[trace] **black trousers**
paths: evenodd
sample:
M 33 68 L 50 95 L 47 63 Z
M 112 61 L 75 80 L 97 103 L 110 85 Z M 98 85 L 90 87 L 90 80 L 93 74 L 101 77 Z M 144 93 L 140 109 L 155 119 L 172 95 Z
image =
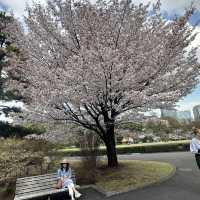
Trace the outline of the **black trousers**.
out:
M 195 154 L 196 162 L 199 169 L 200 169 L 200 154 Z

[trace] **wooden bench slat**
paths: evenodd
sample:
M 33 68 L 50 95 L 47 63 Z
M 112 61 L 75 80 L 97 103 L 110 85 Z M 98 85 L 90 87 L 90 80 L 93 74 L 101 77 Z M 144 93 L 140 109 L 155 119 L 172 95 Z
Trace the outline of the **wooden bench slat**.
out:
M 55 189 L 55 186 L 56 182 L 49 182 L 47 183 L 40 184 L 36 185 L 38 184 L 30 185 L 32 184 L 28 185 L 19 187 L 16 188 L 16 192 L 22 191 L 23 194 L 23 190 L 27 190 L 32 189 L 34 190 L 35 189 L 44 187 L 49 186 L 50 187 L 54 186 Z
M 20 181 L 20 180 L 15 183 L 17 184 L 22 184 L 34 182 L 44 182 L 48 180 L 57 180 L 57 177 L 47 177 L 49 178 L 41 179 L 30 179 L 26 181 L 27 180 Z
M 16 190 L 16 195 L 20 194 L 21 196 L 21 194 L 30 193 L 38 191 L 40 192 L 40 191 L 48 189 L 55 189 L 55 185 L 51 184 L 53 185 L 47 185 L 40 187 L 32 188 L 28 188 L 17 191 Z
M 31 184 L 24 187 L 17 187 L 16 190 L 16 194 L 29 192 L 30 191 L 42 190 L 44 188 L 50 188 L 55 189 L 55 186 L 56 182 L 49 182 L 51 183 L 39 184 L 31 185 Z
M 26 182 L 26 181 L 21 182 L 17 182 L 16 185 L 18 187 L 25 185 L 36 184 L 48 182 L 55 181 L 55 182 L 59 179 L 55 178 L 48 178 L 50 179 L 46 179 L 38 180 L 40 179 L 36 180 L 31 180 L 33 181 L 30 180 Z M 76 178 L 74 177 L 70 178 L 75 182 L 76 182 Z
M 49 177 L 47 178 L 43 179 L 45 178 L 41 179 L 30 179 L 26 181 L 27 180 L 23 180 L 21 181 L 22 180 L 17 180 L 16 184 L 19 185 L 26 183 L 37 182 L 44 182 L 54 180 L 56 181 L 57 179 L 57 177 Z M 75 175 L 74 174 L 71 178 L 71 179 L 75 179 Z
M 43 181 L 39 181 L 27 182 L 28 183 L 24 182 L 23 184 L 18 184 L 16 185 L 16 189 L 19 189 L 33 187 L 39 187 L 45 185 L 52 184 L 56 184 L 57 180 L 58 179 L 53 180 L 55 179 L 50 180 L 49 178 L 49 180 L 45 181 L 47 180 Z M 75 184 L 75 180 L 73 177 L 72 179 Z
M 41 179 L 39 180 L 44 179 L 51 177 L 57 177 L 57 174 L 51 174 L 53 175 L 49 174 L 45 176 L 41 175 L 36 176 L 32 176 L 25 178 L 19 178 L 16 180 L 22 182 L 25 181 L 34 180 Z M 73 174 L 72 172 L 72 176 L 75 176 L 74 172 Z
M 50 174 L 37 175 L 33 176 L 29 176 L 21 178 L 18 178 L 18 180 L 24 180 L 25 178 L 25 180 L 30 178 L 39 177 L 52 176 L 57 175 L 57 173 L 48 173 Z
M 38 180 L 34 180 L 25 182 L 17 182 L 16 186 L 18 187 L 27 185 L 34 184 L 42 183 L 54 181 L 55 182 L 58 180 L 53 178 L 51 179 Z
M 18 178 L 18 180 L 22 180 L 35 179 L 40 178 L 38 179 L 46 177 L 52 177 L 57 176 L 57 173 L 52 173 L 48 174 L 45 174 L 41 175 L 31 176 L 20 178 Z M 73 169 L 72 171 L 72 175 L 76 174 L 75 173 Z
M 25 183 L 17 185 L 16 190 L 16 191 L 29 188 L 33 188 L 42 187 L 44 185 L 53 185 L 51 184 L 55 185 L 57 182 L 57 180 L 49 180 L 51 181 L 37 182 L 33 182 Z M 72 179 L 72 180 L 75 185 L 75 179 Z
M 33 179 L 30 178 L 26 180 L 25 179 L 23 180 L 17 180 L 17 182 L 15 183 L 19 184 L 17 183 L 22 184 L 26 182 L 39 181 L 52 180 L 52 179 L 55 180 L 57 179 L 57 176 L 53 177 L 48 176 L 50 177 L 41 178 L 37 177 L 39 178 L 31 178 Z
M 29 184 L 17 185 L 16 190 L 20 190 L 25 188 L 34 187 L 39 187 L 45 185 L 56 184 L 57 181 L 52 180 L 54 181 L 42 182 L 41 182 L 37 184 Z
M 39 181 L 35 181 L 24 183 L 26 182 L 19 184 L 21 183 L 16 184 L 16 188 L 18 188 L 31 187 L 29 186 L 36 187 L 38 184 L 38 186 L 41 185 L 45 185 L 49 183 L 49 184 L 53 183 L 56 184 L 57 180 L 58 179 L 50 179 L 48 180 Z M 76 184 L 76 182 L 75 178 L 72 178 L 74 184 Z

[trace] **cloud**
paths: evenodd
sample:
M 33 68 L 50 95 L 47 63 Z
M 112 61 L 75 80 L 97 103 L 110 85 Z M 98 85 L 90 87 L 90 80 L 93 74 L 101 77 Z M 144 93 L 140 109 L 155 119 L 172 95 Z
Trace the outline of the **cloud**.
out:
M 161 0 L 162 4 L 162 9 L 167 10 L 169 12 L 174 12 L 172 13 L 176 12 L 178 14 L 183 14 L 185 10 L 186 9 L 190 7 L 193 1 L 195 6 L 199 11 L 200 9 L 200 7 L 199 0 L 175 0 L 177 1 L 173 0 Z
M 22 102 L 13 100 L 11 101 L 6 101 L 6 102 L 1 100 L 0 103 L 0 107 L 2 105 L 6 106 L 11 107 L 23 108 L 24 104 Z
M 194 118 L 193 111 L 193 107 L 197 105 L 200 105 L 200 101 L 199 101 L 196 99 L 192 101 L 187 102 L 189 101 L 183 101 L 185 100 L 180 101 L 177 103 L 175 109 L 176 107 L 177 111 L 190 111 L 192 116 L 192 118 Z M 160 109 L 152 109 L 154 110 L 145 113 L 145 116 L 150 116 L 154 115 L 158 117 L 162 116 L 161 115 L 161 113 Z
M 0 114 L 0 122 L 12 123 L 13 121 L 14 120 L 10 118 L 5 116 L 5 114 Z
M 13 11 L 16 17 L 21 18 L 22 18 L 25 13 L 26 4 L 29 3 L 27 4 L 32 4 L 33 1 L 31 0 L 0 0 L 0 5 L 3 5 L 0 7 L 10 8 L 7 10 L 9 10 Z M 47 1 L 43 0 L 34 0 L 34 2 L 38 2 L 43 3 Z
M 13 100 L 14 101 L 6 101 L 8 102 L 4 101 L 0 101 L 0 108 L 6 106 L 10 108 L 15 108 L 13 107 L 21 109 L 23 109 L 21 110 L 25 109 L 24 104 L 25 103 L 21 102 Z M 4 114 L 1 110 L 0 113 L 0 122 L 4 122 L 13 123 L 13 119 L 10 119 L 12 118 L 6 116 L 5 113 Z
M 197 56 L 200 63 L 200 27 L 196 27 L 194 32 L 197 33 L 198 33 L 194 41 L 192 41 L 191 46 L 194 47 L 198 47 L 197 54 Z
M 177 109 L 179 110 L 183 110 L 181 111 L 186 110 L 192 110 L 194 106 L 195 106 L 200 104 L 200 101 L 196 100 L 195 101 L 187 102 L 178 102 L 177 105 Z
M 167 13 L 174 14 L 174 13 L 179 14 L 183 14 L 185 9 L 189 7 L 193 1 L 194 3 L 194 4 L 200 11 L 200 5 L 199 0 L 161 0 L 162 5 L 162 9 L 163 11 L 167 11 Z M 32 0 L 0 0 L 0 5 L 11 8 L 16 15 L 18 17 L 22 17 L 23 13 L 24 15 L 24 10 L 26 6 L 26 3 L 32 4 Z M 134 3 L 137 4 L 141 3 L 148 4 L 149 2 L 154 3 L 158 1 L 156 0 L 133 0 Z M 39 2 L 43 3 L 47 1 L 45 0 L 33 0 L 36 2 Z M 93 2 L 96 0 L 90 0 Z
M 196 26 L 193 32 L 193 34 L 197 34 L 195 38 L 186 49 L 188 50 L 186 51 L 190 51 L 193 47 L 197 47 L 197 52 L 196 53 L 198 60 L 199 64 L 200 62 L 200 26 Z M 191 27 L 192 29 L 192 26 Z
M 193 107 L 197 105 L 200 105 L 200 101 L 199 101 L 195 99 L 196 100 L 188 102 L 182 101 L 178 102 L 177 105 L 176 109 L 181 111 L 185 111 L 186 110 L 191 112 L 192 116 L 193 117 L 194 117 L 193 114 Z
M 183 14 L 185 10 L 186 9 L 191 6 L 192 2 L 193 2 L 195 7 L 199 10 L 200 10 L 200 5 L 199 0 L 161 0 L 161 5 L 162 3 L 161 9 L 164 11 L 168 11 L 166 12 L 173 14 L 171 13 L 175 14 L 173 13 L 179 14 Z M 154 3 L 158 2 L 156 1 L 158 0 L 133 0 L 134 3 L 137 4 L 141 3 L 148 4 L 149 2 Z

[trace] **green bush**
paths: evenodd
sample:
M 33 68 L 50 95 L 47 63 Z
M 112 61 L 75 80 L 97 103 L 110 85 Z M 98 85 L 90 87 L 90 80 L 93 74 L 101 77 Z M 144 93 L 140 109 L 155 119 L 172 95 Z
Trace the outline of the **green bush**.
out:
M 11 125 L 7 123 L 4 123 L 0 122 L 0 137 L 4 137 L 5 138 L 16 136 L 17 137 L 23 137 L 30 134 L 40 134 L 44 133 L 46 129 L 45 128 L 43 125 L 37 124 L 27 124 L 23 126 L 15 125 Z
M 35 174 L 39 174 L 42 173 L 42 169 L 44 158 L 54 148 L 53 144 L 48 143 L 44 141 L 37 141 L 31 140 L 33 141 L 17 139 L 13 138 L 14 139 L 7 139 L 0 141 L 0 182 L 7 179 L 14 178 L 20 176 Z M 31 165 L 32 166 L 36 166 L 31 171 L 30 169 Z
M 116 128 L 121 129 L 128 129 L 134 131 L 142 131 L 143 127 L 144 126 L 140 123 L 126 122 L 128 123 L 121 124 L 116 126 Z
M 0 199 L 7 200 L 12 200 L 14 199 L 15 189 L 15 185 L 16 185 L 15 181 L 10 181 L 12 182 L 0 183 Z
M 183 151 L 188 151 L 189 149 L 189 144 L 172 144 L 173 143 L 169 144 L 155 145 L 142 146 L 126 147 L 118 149 L 117 150 L 118 154 L 133 153 L 149 153 L 162 152 L 166 152 Z
M 120 154 L 139 153 L 148 153 L 165 152 L 184 151 L 188 151 L 189 149 L 189 141 L 179 141 L 175 142 L 157 143 L 142 144 L 136 145 L 128 145 L 118 146 L 117 149 L 117 153 Z M 67 150 L 61 150 L 58 152 L 56 152 L 60 155 L 67 156 L 65 155 L 76 156 L 81 156 L 81 154 L 80 150 L 71 148 L 73 149 Z M 101 148 L 100 150 L 99 148 L 99 155 L 106 155 L 106 150 L 105 148 Z

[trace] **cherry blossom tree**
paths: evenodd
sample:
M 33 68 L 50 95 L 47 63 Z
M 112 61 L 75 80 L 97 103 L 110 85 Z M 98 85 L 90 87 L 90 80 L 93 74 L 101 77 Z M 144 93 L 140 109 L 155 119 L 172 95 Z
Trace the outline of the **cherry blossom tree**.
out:
M 107 149 L 108 167 L 116 167 L 118 164 L 115 140 L 115 125 L 124 120 L 126 115 L 138 121 L 142 113 L 151 109 L 166 107 L 172 107 L 182 97 L 190 93 L 197 84 L 200 68 L 196 54 L 197 48 L 191 48 L 190 44 L 195 38 L 194 29 L 187 24 L 188 20 L 195 10 L 190 7 L 184 15 L 176 18 L 172 21 L 168 21 L 162 18 L 159 1 L 150 10 L 150 5 L 135 5 L 129 0 L 114 0 L 108 1 L 98 0 L 95 4 L 85 0 L 78 0 L 74 2 L 70 0 L 48 0 L 45 6 L 38 4 L 27 8 L 27 15 L 25 19 L 27 34 L 18 34 L 18 45 L 24 52 L 26 59 L 23 65 L 18 66 L 21 76 L 25 77 L 29 84 L 17 84 L 17 88 L 32 99 L 29 109 L 32 115 L 36 113 L 39 120 L 47 116 L 54 120 L 60 120 L 77 124 L 93 131 L 103 140 Z

